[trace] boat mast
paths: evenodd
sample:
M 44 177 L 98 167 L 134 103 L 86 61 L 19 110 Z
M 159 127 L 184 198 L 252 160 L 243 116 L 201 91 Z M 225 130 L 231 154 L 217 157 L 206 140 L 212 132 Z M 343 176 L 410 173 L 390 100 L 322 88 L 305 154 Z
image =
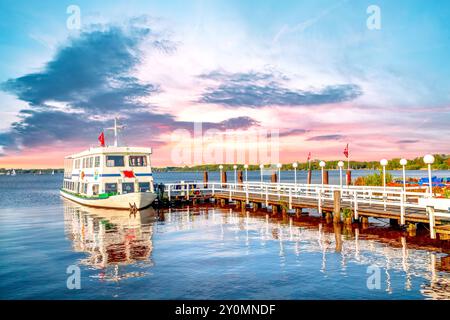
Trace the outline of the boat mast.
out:
M 105 128 L 108 130 L 113 130 L 114 132 L 114 146 L 117 147 L 118 145 L 118 134 L 119 130 L 121 130 L 126 126 L 120 125 L 118 125 L 118 117 L 115 117 L 114 120 L 114 127 L 110 128 Z

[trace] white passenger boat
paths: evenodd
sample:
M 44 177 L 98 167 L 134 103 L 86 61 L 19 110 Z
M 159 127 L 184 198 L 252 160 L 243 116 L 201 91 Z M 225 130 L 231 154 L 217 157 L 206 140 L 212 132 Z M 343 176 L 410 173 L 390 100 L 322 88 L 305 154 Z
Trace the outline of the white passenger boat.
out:
M 115 119 L 114 127 L 109 129 L 114 130 L 114 146 L 105 146 L 103 131 L 99 138 L 101 145 L 79 153 L 65 157 L 63 185 L 60 192 L 63 197 L 88 206 L 121 209 L 127 209 L 134 205 L 139 209 L 147 207 L 157 198 L 154 191 L 152 171 L 150 162 L 151 148 L 118 146 L 118 130 L 122 128 L 117 125 L 117 119 Z

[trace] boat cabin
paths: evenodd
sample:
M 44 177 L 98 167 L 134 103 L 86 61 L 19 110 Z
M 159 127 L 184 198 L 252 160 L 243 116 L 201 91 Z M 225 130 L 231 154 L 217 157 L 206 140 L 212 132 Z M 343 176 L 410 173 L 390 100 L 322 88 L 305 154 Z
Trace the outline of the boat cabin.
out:
M 150 157 L 152 148 L 107 146 L 109 147 L 97 147 L 66 157 L 64 163 L 64 172 L 63 189 L 68 192 L 88 197 L 101 196 L 105 194 L 111 195 L 141 192 L 152 192 L 154 191 Z

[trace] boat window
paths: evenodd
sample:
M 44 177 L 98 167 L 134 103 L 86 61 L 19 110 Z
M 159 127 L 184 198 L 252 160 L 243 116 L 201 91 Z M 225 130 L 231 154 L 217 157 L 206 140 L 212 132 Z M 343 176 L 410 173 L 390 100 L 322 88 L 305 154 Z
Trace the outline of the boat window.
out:
M 100 156 L 96 156 L 95 159 L 95 167 L 100 167 Z
M 108 155 L 110 156 L 106 156 L 106 163 L 107 167 L 123 167 L 124 165 L 124 156 L 116 156 Z
M 82 161 L 82 168 L 86 168 L 86 158 L 83 158 Z
M 134 183 L 122 183 L 122 193 L 126 194 L 127 193 L 133 193 L 134 191 Z
M 150 183 L 148 182 L 142 182 L 140 183 L 139 184 L 139 192 L 146 192 L 150 191 Z
M 146 156 L 129 156 L 129 165 L 135 167 L 143 167 L 147 166 Z
M 105 183 L 105 193 L 117 193 L 117 183 Z
M 90 157 L 89 160 L 89 168 L 92 168 L 93 166 L 93 157 Z

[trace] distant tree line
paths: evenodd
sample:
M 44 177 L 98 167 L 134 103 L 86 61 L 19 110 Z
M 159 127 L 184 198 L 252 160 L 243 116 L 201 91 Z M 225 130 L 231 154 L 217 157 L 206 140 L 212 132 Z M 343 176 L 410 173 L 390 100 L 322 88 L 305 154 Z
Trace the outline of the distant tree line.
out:
M 54 169 L 55 174 L 64 172 L 64 169 L 59 168 L 51 169 L 19 169 L 15 168 L 16 174 L 39 174 L 40 172 L 43 174 L 51 174 L 53 171 Z M 5 174 L 8 172 L 12 172 L 10 171 L 14 168 L 0 168 L 0 174 Z
M 188 166 L 180 167 L 158 167 L 153 168 L 153 171 L 158 172 L 167 172 L 176 171 L 180 172 L 201 171 L 219 171 L 219 164 L 209 164 L 207 165 Z M 450 154 L 434 154 L 435 161 L 432 167 L 435 170 L 450 170 Z M 355 169 L 379 170 L 382 168 L 379 161 L 350 161 L 350 168 Z M 422 157 L 417 157 L 413 159 L 409 159 L 405 169 L 409 170 L 415 170 L 426 169 L 427 167 Z M 401 169 L 402 167 L 399 162 L 401 158 L 394 158 L 389 161 L 386 170 L 394 170 Z M 338 162 L 341 160 L 330 160 L 326 162 L 326 169 L 338 169 Z M 319 161 L 321 160 L 315 159 L 310 161 L 311 170 L 320 170 Z M 297 170 L 308 170 L 308 162 L 298 162 Z M 223 170 L 232 172 L 234 164 L 223 164 Z M 292 163 L 287 164 L 282 164 L 282 170 L 293 170 Z M 248 171 L 260 170 L 259 165 L 249 165 Z M 243 170 L 243 164 L 238 164 L 238 170 Z M 344 161 L 345 163 L 344 169 L 347 169 L 347 161 Z M 269 169 L 269 165 L 265 165 L 265 169 Z
M 153 172 L 172 172 L 219 171 L 219 164 L 209 164 L 205 165 L 190 166 L 178 167 L 172 166 L 164 167 L 153 167 Z M 434 154 L 435 161 L 432 167 L 435 170 L 450 170 L 450 154 Z M 380 170 L 381 168 L 379 161 L 350 161 L 350 165 L 352 169 Z M 17 174 L 38 174 L 40 171 L 43 174 L 50 174 L 53 170 L 57 173 L 63 173 L 64 169 L 59 168 L 53 169 L 15 169 Z M 426 169 L 427 167 L 422 157 L 417 157 L 413 159 L 409 159 L 405 169 L 409 170 L 415 170 Z M 400 157 L 389 160 L 386 170 L 396 170 L 402 168 L 399 162 Z M 339 160 L 330 160 L 326 162 L 326 169 L 338 169 L 338 164 Z M 319 159 L 310 160 L 310 165 L 312 170 L 320 170 Z M 298 170 L 308 170 L 308 162 L 298 162 Z M 233 171 L 233 164 L 223 164 L 223 169 L 226 171 Z M 293 170 L 292 163 L 287 164 L 282 164 L 282 170 Z M 259 165 L 249 165 L 248 171 L 253 171 L 260 170 Z M 7 172 L 12 170 L 12 168 L 0 168 L 0 174 L 4 174 Z M 243 164 L 238 164 L 238 170 L 243 170 Z M 347 169 L 347 161 L 344 161 L 345 163 L 344 169 Z M 269 169 L 269 165 L 265 164 L 265 169 Z M 271 168 L 275 168 L 274 164 Z

